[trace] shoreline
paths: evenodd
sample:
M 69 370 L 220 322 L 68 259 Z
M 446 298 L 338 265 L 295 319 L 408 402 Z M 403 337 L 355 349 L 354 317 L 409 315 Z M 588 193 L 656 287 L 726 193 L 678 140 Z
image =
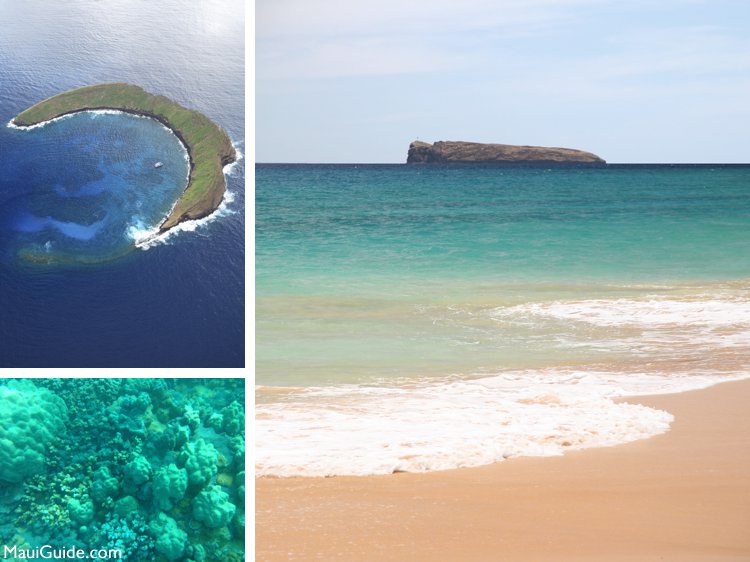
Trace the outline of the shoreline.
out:
M 721 382 L 746 378 L 739 373 L 708 376 L 666 377 L 626 371 L 609 374 L 563 369 L 551 369 L 535 376 L 507 373 L 404 385 L 294 387 L 274 390 L 268 387 L 256 386 L 256 474 L 261 477 L 320 477 L 384 475 L 396 473 L 425 473 L 490 465 L 517 457 L 555 457 L 571 451 L 621 445 L 667 432 L 674 418 L 668 411 L 628 403 L 627 397 L 676 393 L 713 386 Z
M 55 120 L 81 112 L 114 111 L 153 119 L 172 132 L 178 139 L 187 153 L 189 167 L 186 187 L 175 201 L 167 215 L 158 227 L 157 233 L 161 235 L 183 222 L 203 219 L 215 213 L 223 202 L 226 191 L 226 182 L 223 169 L 238 160 L 237 154 L 233 144 L 225 132 L 201 113 L 185 108 L 163 96 L 149 94 L 139 87 L 120 83 L 89 86 L 62 93 L 42 101 L 20 113 L 7 124 L 11 127 L 21 129 L 29 129 L 45 125 Z M 145 96 L 146 101 L 154 104 L 161 103 L 170 103 L 169 109 L 177 108 L 178 115 L 187 114 L 191 121 L 205 121 L 213 128 L 205 135 L 223 136 L 218 142 L 223 146 L 216 153 L 219 171 L 218 178 L 208 170 L 209 176 L 205 189 L 196 195 L 196 168 L 200 167 L 201 176 L 206 174 L 206 168 L 211 168 L 210 158 L 203 154 L 200 162 L 196 161 L 195 148 L 184 131 L 165 116 L 147 109 L 114 104 L 100 103 L 76 105 L 65 110 L 55 111 L 53 106 L 57 103 L 69 104 L 79 96 L 84 100 L 91 96 L 98 98 L 108 95 L 132 95 Z M 50 113 L 42 119 L 24 121 L 23 115 L 35 112 Z
M 412 473 L 378 476 L 321 478 L 256 478 L 256 555 L 258 560 L 316 559 L 399 560 L 666 560 L 681 561 L 750 559 L 750 469 L 750 414 L 745 407 L 750 399 L 750 379 L 680 393 L 617 399 L 668 411 L 676 417 L 669 432 L 618 446 L 571 451 L 560 457 L 518 457 L 487 466 L 418 474 Z

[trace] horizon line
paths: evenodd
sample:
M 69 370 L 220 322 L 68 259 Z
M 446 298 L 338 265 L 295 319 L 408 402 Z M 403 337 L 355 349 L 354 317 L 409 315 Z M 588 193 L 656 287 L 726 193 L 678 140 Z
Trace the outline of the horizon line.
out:
M 294 165 L 298 166 L 309 165 L 352 166 L 405 166 L 421 168 L 447 166 L 463 167 L 486 166 L 509 167 L 515 166 L 534 167 L 569 167 L 592 168 L 602 168 L 612 166 L 750 166 L 750 162 L 620 162 L 586 163 L 563 162 L 559 163 L 541 162 L 537 163 L 531 162 L 461 162 L 427 163 L 385 162 L 259 162 L 253 161 L 255 165 L 273 166 Z

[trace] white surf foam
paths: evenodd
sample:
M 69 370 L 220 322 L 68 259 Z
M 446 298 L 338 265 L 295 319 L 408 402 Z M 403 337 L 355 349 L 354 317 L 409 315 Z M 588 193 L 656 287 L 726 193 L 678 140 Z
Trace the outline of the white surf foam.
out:
M 256 474 L 282 477 L 385 474 L 401 471 L 420 472 L 490 464 L 514 456 L 548 456 L 561 454 L 567 450 L 615 445 L 649 437 L 667 431 L 673 418 L 669 413 L 635 404 L 613 402 L 613 397 L 674 392 L 705 387 L 720 381 L 741 378 L 741 374 L 690 376 L 594 372 L 554 369 L 545 371 L 508 373 L 486 378 L 399 387 L 345 386 L 305 389 L 286 393 L 282 402 L 256 404 Z
M 183 152 L 184 159 L 189 163 L 190 157 L 186 146 L 173 130 L 157 119 L 149 116 L 120 110 L 110 109 L 87 109 L 73 112 L 29 126 L 19 126 L 14 123 L 12 118 L 7 124 L 6 127 L 18 130 L 31 130 L 45 127 L 50 124 L 82 114 L 87 114 L 94 118 L 103 115 L 127 115 L 131 117 L 142 119 L 149 119 L 155 122 L 177 139 Z
M 14 123 L 12 118 L 6 126 L 13 129 L 22 130 L 30 130 L 42 128 L 52 123 L 55 123 L 82 114 L 87 114 L 94 118 L 101 115 L 120 115 L 125 114 L 136 118 L 153 119 L 147 116 L 113 109 L 101 109 L 93 110 L 90 109 L 86 110 L 82 110 L 69 113 L 29 126 L 19 126 Z M 163 127 L 165 128 L 174 134 L 168 127 Z M 154 120 L 163 126 L 158 120 Z
M 226 176 L 230 176 L 239 162 L 244 158 L 244 155 L 240 148 L 241 142 L 232 143 L 236 154 L 236 158 L 233 162 L 228 164 L 223 167 L 223 174 Z
M 731 291 L 724 294 L 693 294 L 681 297 L 654 296 L 641 298 L 601 299 L 531 303 L 495 309 L 489 314 L 498 321 L 528 325 L 553 322 L 562 323 L 552 329 L 562 334 L 567 346 L 609 349 L 613 351 L 627 349 L 641 353 L 664 351 L 666 345 L 687 351 L 689 346 L 704 353 L 709 349 L 730 348 L 747 348 L 750 352 L 750 301 L 742 291 Z M 591 334 L 591 329 L 597 330 L 595 338 Z
M 532 303 L 495 309 L 495 317 L 514 318 L 533 316 L 583 322 L 603 327 L 632 326 L 645 328 L 675 326 L 729 327 L 734 326 L 750 325 L 750 300 L 740 297 L 721 297 L 697 295 L 686 299 L 655 297 L 643 299 L 601 299 L 577 301 L 557 301 L 549 303 Z
M 77 114 L 83 112 L 77 112 L 75 113 L 71 113 L 32 125 L 28 126 L 19 126 L 14 123 L 12 118 L 7 124 L 6 127 L 13 129 L 26 131 L 36 129 L 42 128 L 50 124 L 70 118 Z
M 191 232 L 222 217 L 234 214 L 236 211 L 231 208 L 231 204 L 235 201 L 235 194 L 227 188 L 221 203 L 214 212 L 204 218 L 182 222 L 163 233 L 159 233 L 159 225 L 148 227 L 134 217 L 133 223 L 127 228 L 127 236 L 132 239 L 136 247 L 143 250 L 147 250 L 158 245 L 168 244 L 171 240 L 181 232 Z M 237 160 L 223 167 L 224 176 L 229 176 L 234 168 L 234 166 L 243 156 L 237 144 L 233 143 L 237 154 Z M 170 214 L 174 207 L 170 208 Z
M 233 214 L 237 212 L 230 208 L 231 203 L 235 200 L 235 195 L 231 191 L 227 190 L 221 203 L 215 211 L 206 217 L 200 219 L 185 221 L 181 223 L 163 233 L 159 233 L 158 225 L 151 227 L 144 227 L 142 223 L 136 221 L 128 227 L 127 234 L 133 241 L 136 247 L 143 250 L 147 250 L 158 245 L 168 244 L 171 240 L 181 232 L 192 232 L 216 220 L 221 217 Z
M 671 393 L 703 388 L 723 381 L 750 378 L 750 302 L 744 284 L 707 293 L 705 288 L 694 288 L 643 297 L 536 302 L 490 309 L 488 316 L 504 324 L 500 330 L 522 328 L 529 338 L 540 337 L 548 349 L 587 347 L 603 353 L 599 362 L 611 367 L 553 368 L 502 373 L 495 376 L 439 383 L 413 383 L 400 386 L 346 386 L 288 390 L 281 399 L 261 400 L 257 406 L 257 472 L 264 475 L 290 476 L 366 475 L 404 471 L 427 471 L 489 464 L 510 456 L 557 455 L 571 449 L 616 445 L 666 432 L 673 417 L 668 413 L 632 404 L 614 402 L 617 397 Z M 616 353 L 616 364 L 609 360 L 608 353 Z

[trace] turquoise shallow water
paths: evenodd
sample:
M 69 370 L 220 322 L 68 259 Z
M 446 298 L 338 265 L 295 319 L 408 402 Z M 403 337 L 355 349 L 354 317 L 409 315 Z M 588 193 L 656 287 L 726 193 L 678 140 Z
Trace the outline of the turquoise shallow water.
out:
M 574 364 L 591 359 L 591 345 L 559 348 L 551 359 L 549 341 L 563 337 L 551 326 L 501 326 L 486 312 L 500 306 L 578 298 L 619 298 L 741 280 L 750 277 L 750 167 L 626 167 L 599 169 L 540 169 L 380 166 L 258 166 L 256 170 L 256 220 L 257 376 L 260 384 L 301 386 L 407 376 L 466 374 L 509 367 L 547 366 L 553 363 Z M 592 358 L 601 361 L 603 351 Z

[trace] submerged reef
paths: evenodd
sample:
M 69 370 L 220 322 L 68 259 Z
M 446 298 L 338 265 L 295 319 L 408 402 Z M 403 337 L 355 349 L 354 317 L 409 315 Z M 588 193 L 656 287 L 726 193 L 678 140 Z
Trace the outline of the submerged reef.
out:
M 0 543 L 28 551 L 46 544 L 55 548 L 118 549 L 124 561 L 177 562 L 244 561 L 244 383 L 243 379 L 0 379 Z
M 0 482 L 17 483 L 32 475 L 40 473 L 44 470 L 46 453 L 49 448 L 64 431 L 67 417 L 67 408 L 62 400 L 44 388 L 39 388 L 26 381 L 11 381 L 5 386 L 0 386 Z

